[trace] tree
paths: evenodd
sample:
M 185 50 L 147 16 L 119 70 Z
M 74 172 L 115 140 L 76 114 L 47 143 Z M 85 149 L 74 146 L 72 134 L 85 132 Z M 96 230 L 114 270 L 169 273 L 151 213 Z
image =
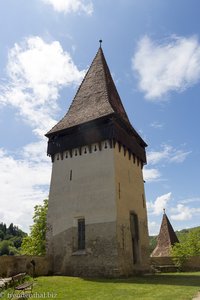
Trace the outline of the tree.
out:
M 0 241 L 4 239 L 4 235 L 5 235 L 3 231 L 0 229 Z
M 0 253 L 1 257 L 3 255 L 9 255 L 10 249 L 9 251 L 10 242 L 6 240 L 5 240 L 1 242 L 0 243 Z
M 176 243 L 172 248 L 171 254 L 176 265 L 180 268 L 182 268 L 183 265 L 185 261 L 186 262 L 189 257 L 194 256 L 199 256 L 200 254 L 200 228 L 198 227 L 199 228 L 195 228 L 182 237 L 182 239 L 180 243 Z
M 34 207 L 33 224 L 30 228 L 30 235 L 27 236 L 23 239 L 21 248 L 22 250 L 22 254 L 33 255 L 45 255 L 46 249 L 46 222 L 48 205 L 48 201 L 46 198 L 43 202 L 43 205 L 37 205 Z

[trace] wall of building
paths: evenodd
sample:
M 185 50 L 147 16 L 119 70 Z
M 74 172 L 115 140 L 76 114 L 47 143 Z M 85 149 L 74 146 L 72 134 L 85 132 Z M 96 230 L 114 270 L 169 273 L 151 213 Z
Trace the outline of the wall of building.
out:
M 52 261 L 48 257 L 34 256 L 29 256 L 23 255 L 25 256 L 0 256 L 0 277 L 10 277 L 19 273 L 24 272 L 32 276 L 33 274 L 33 267 L 31 263 L 33 259 L 35 263 L 35 275 L 38 276 L 43 276 L 52 274 Z
M 146 270 L 149 268 L 148 254 L 148 234 L 145 196 L 141 162 L 131 155 L 117 144 L 113 147 L 107 140 L 100 144 L 94 144 L 90 147 L 86 146 L 79 149 L 74 149 L 70 152 L 68 151 L 62 154 L 57 154 L 54 158 L 49 200 L 48 223 L 48 254 L 54 256 L 54 270 L 56 274 L 99 276 L 112 276 L 129 275 L 135 272 Z M 133 260 L 132 240 L 130 232 L 130 211 L 138 214 L 139 228 L 138 261 L 134 265 Z M 86 226 L 86 247 L 85 251 L 77 251 L 77 226 L 79 218 L 84 218 Z
M 95 144 L 90 147 L 86 146 L 81 148 L 81 154 L 79 149 L 75 149 L 71 152 L 56 155 L 54 159 L 49 200 L 48 221 L 48 236 L 47 234 L 48 253 L 54 257 L 54 269 L 56 273 L 72 275 L 83 275 L 85 276 L 93 274 L 98 276 L 104 274 L 111 275 L 112 271 L 118 269 L 116 234 L 116 204 L 115 199 L 114 152 L 107 140 L 99 145 Z M 77 251 L 77 222 L 79 218 L 85 218 L 86 230 L 86 247 L 85 251 Z
M 134 270 L 136 271 L 149 270 L 149 264 L 148 252 L 149 242 L 148 237 L 147 216 L 145 194 L 141 162 L 122 147 L 116 143 L 115 150 L 115 177 L 116 191 L 117 213 L 117 223 L 118 243 L 118 247 L 120 255 L 120 262 L 123 273 L 130 273 Z M 130 225 L 130 212 L 134 212 L 138 216 L 139 228 L 138 254 L 138 260 L 134 265 L 133 256 L 133 249 Z

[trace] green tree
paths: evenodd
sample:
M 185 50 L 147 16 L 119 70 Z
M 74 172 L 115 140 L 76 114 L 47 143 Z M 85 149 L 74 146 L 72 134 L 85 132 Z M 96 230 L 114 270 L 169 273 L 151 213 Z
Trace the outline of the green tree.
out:
M 9 255 L 10 249 L 9 251 L 10 243 L 10 242 L 6 240 L 5 240 L 1 242 L 0 243 L 0 253 L 1 257 L 3 255 Z
M 199 228 L 195 228 L 182 237 L 182 239 L 180 243 L 177 243 L 172 247 L 171 254 L 176 265 L 180 268 L 182 268 L 183 265 L 187 260 L 190 256 L 199 256 L 200 254 L 200 228 L 198 227 Z
M 3 231 L 0 229 L 0 241 L 4 239 L 4 235 L 5 235 Z
M 157 236 L 149 236 L 149 255 L 152 253 L 156 246 L 157 242 Z
M 46 222 L 48 205 L 48 201 L 46 198 L 43 202 L 43 205 L 37 205 L 34 207 L 33 224 L 30 228 L 30 235 L 29 235 L 24 238 L 23 239 L 21 249 L 22 254 L 33 255 L 45 255 L 46 249 Z

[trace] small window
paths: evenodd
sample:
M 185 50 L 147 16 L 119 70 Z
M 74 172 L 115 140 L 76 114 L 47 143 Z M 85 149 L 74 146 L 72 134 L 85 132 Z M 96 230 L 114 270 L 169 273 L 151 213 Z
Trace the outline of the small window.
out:
M 72 179 L 72 170 L 70 170 L 70 182 Z
M 84 250 L 85 248 L 85 219 L 78 219 L 78 250 Z
M 121 192 L 120 183 L 118 183 L 118 190 L 119 200 L 121 196 Z

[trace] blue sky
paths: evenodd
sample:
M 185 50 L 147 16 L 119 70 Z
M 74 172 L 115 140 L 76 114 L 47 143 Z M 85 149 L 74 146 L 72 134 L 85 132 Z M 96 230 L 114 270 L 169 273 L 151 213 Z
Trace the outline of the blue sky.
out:
M 200 141 L 199 136 L 200 120 L 199 116 L 200 108 L 199 98 L 200 90 L 200 22 L 199 15 L 200 5 L 198 0 L 170 0 L 166 1 L 156 0 L 32 0 L 0 1 L 0 135 L 1 139 L 0 150 L 0 188 L 1 192 L 0 203 L 0 222 L 14 222 L 27 232 L 32 222 L 33 208 L 48 196 L 51 168 L 51 161 L 46 155 L 46 139 L 44 135 L 66 112 L 83 77 L 99 47 L 98 39 L 102 39 L 104 53 L 125 108 L 134 127 L 148 144 L 147 153 L 148 163 L 144 170 L 146 197 L 148 209 L 149 230 L 151 234 L 158 234 L 164 207 L 173 225 L 176 230 L 190 227 L 199 226 L 200 204 Z

